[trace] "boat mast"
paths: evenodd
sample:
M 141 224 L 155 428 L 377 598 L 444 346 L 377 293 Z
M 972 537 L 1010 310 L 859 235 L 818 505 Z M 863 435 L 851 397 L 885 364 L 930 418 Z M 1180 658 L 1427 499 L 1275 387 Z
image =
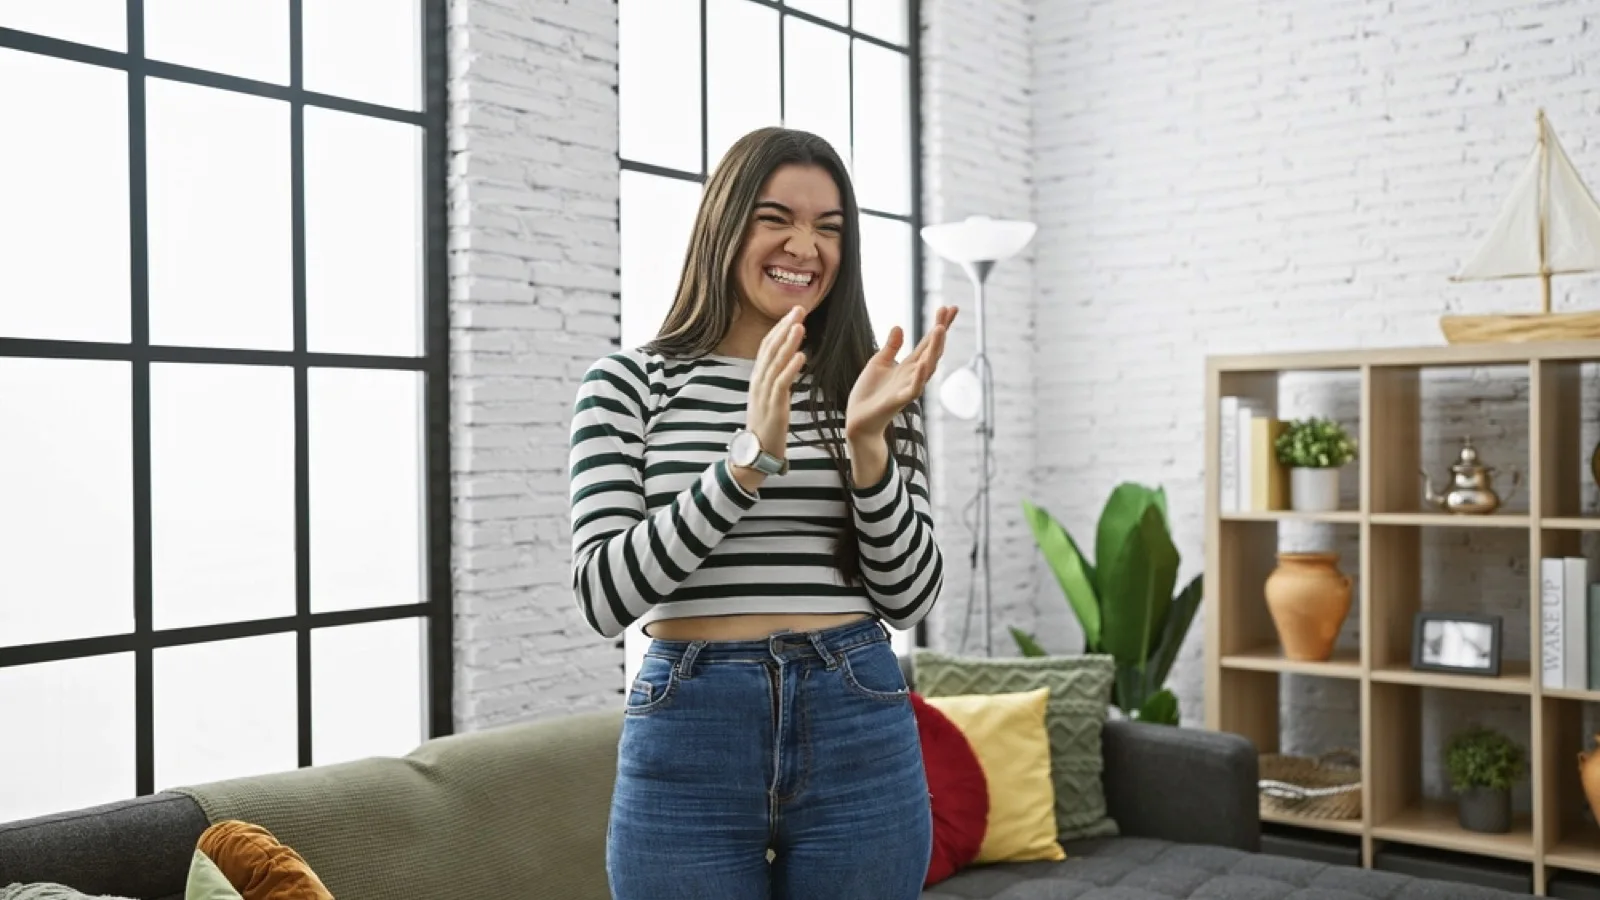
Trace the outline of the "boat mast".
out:
M 1539 194 L 1539 213 L 1538 218 L 1540 275 L 1543 313 L 1547 314 L 1551 313 L 1551 272 L 1547 254 L 1547 226 L 1549 214 L 1549 148 L 1546 136 L 1547 130 L 1545 115 L 1542 107 L 1537 110 L 1536 121 L 1538 128 L 1538 143 L 1540 159 Z

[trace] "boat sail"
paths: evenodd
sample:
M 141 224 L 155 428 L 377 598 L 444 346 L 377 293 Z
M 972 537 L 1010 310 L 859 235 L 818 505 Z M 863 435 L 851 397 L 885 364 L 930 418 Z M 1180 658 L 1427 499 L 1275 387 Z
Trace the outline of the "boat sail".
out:
M 1600 338 L 1600 311 L 1557 313 L 1551 311 L 1551 276 L 1600 271 L 1600 206 L 1577 173 L 1542 109 L 1537 111 L 1538 140 L 1487 235 L 1477 251 L 1450 280 L 1456 282 L 1538 277 L 1541 284 L 1542 307 L 1539 313 L 1492 315 L 1449 315 L 1441 318 L 1441 328 L 1449 343 L 1593 339 Z

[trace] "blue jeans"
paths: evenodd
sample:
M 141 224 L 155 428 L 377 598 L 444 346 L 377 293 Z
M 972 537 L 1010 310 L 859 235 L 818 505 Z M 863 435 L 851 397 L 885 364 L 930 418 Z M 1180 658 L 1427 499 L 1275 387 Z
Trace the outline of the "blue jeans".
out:
M 905 681 L 883 626 L 874 618 L 819 631 L 782 632 L 760 641 L 652 641 L 627 698 L 607 842 L 607 873 L 615 900 L 915 900 L 921 893 L 931 854 L 932 830 L 930 800 L 917 728 Z

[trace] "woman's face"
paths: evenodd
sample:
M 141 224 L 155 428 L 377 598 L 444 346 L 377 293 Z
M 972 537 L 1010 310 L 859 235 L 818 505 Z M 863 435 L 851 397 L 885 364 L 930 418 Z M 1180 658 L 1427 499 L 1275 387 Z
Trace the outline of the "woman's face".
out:
M 751 213 L 737 271 L 738 292 L 744 313 L 753 313 L 764 322 L 775 322 L 798 304 L 807 315 L 818 307 L 835 282 L 840 261 L 845 217 L 838 187 L 824 167 L 792 164 L 781 167 L 770 176 Z

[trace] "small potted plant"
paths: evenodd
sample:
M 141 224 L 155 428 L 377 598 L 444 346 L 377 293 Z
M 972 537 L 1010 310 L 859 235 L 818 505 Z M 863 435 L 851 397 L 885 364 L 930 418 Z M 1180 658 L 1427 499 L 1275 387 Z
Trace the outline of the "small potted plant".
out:
M 1275 440 L 1274 447 L 1278 462 L 1290 469 L 1290 491 L 1292 508 L 1297 511 L 1315 512 L 1337 510 L 1339 501 L 1339 468 L 1356 457 L 1355 443 L 1341 425 L 1329 418 L 1314 417 L 1290 421 Z
M 1512 820 L 1511 786 L 1525 774 L 1526 760 L 1524 750 L 1502 733 L 1483 727 L 1472 727 L 1454 736 L 1445 748 L 1445 760 L 1452 789 L 1458 794 L 1458 822 L 1463 829 L 1483 833 L 1505 833 L 1510 831 Z

